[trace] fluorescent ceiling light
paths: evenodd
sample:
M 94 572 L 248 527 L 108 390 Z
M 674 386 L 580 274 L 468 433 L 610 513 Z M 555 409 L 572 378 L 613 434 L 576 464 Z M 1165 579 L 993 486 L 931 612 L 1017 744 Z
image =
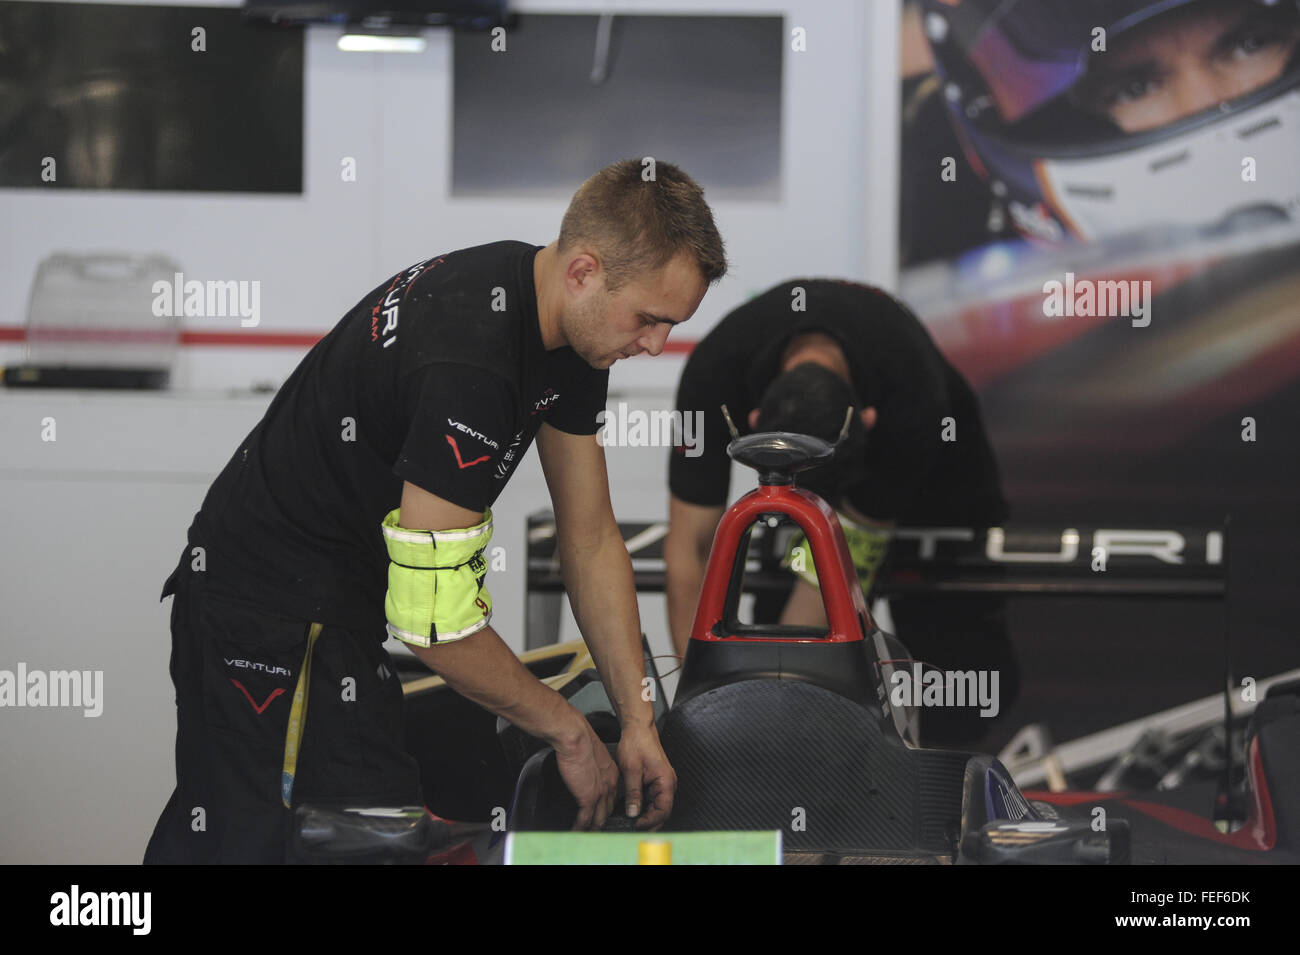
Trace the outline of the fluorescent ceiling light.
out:
M 421 53 L 425 51 L 427 44 L 424 36 L 395 36 L 364 34 L 345 33 L 338 39 L 338 49 L 350 52 L 374 52 Z

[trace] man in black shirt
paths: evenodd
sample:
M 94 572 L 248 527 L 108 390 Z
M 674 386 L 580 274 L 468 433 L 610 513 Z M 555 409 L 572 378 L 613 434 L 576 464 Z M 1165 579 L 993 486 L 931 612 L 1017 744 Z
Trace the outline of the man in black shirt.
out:
M 648 179 L 642 162 L 627 159 L 592 176 L 573 197 L 558 240 L 545 247 L 504 241 L 430 257 L 402 271 L 367 294 L 305 357 L 209 490 L 164 595 L 174 592 L 172 673 L 178 702 L 177 786 L 155 829 L 145 861 L 284 861 L 293 807 L 305 801 L 380 805 L 421 804 L 418 770 L 401 740 L 401 690 L 382 645 L 386 635 L 403 641 L 458 692 L 555 746 L 566 783 L 580 804 L 579 826 L 600 826 L 612 808 L 619 772 L 584 717 L 527 671 L 492 628 L 484 549 L 491 537 L 491 507 L 535 438 L 559 527 L 561 559 L 571 603 L 623 726 L 618 756 L 630 814 L 645 828 L 661 824 L 671 808 L 676 778 L 658 743 L 650 705 L 641 699 L 640 629 L 631 565 L 612 513 L 597 416 L 605 407 L 608 368 L 623 356 L 660 352 L 672 327 L 693 315 L 709 285 L 726 271 L 723 246 L 699 187 L 678 168 L 661 162 Z
M 703 447 L 693 456 L 676 447 L 669 462 L 670 524 L 665 545 L 669 623 L 675 650 L 684 655 L 713 535 L 728 500 L 731 462 L 726 453 L 728 431 L 720 408 L 724 403 L 741 431 L 778 430 L 806 432 L 834 441 L 850 404 L 856 410 L 849 442 L 837 455 L 835 465 L 800 475 L 799 483 L 822 495 L 840 514 L 867 598 L 895 525 L 993 527 L 1007 517 L 995 459 L 985 433 L 976 396 L 907 308 L 878 288 L 845 281 L 801 279 L 783 283 L 732 311 L 695 347 L 683 372 L 676 399 L 678 412 L 704 412 Z M 990 667 L 1001 670 L 1000 689 L 1004 706 L 1016 692 L 1016 672 L 997 600 L 947 598 L 943 601 L 890 600 L 897 630 L 916 657 L 943 668 Z M 782 599 L 781 623 L 826 624 L 814 568 L 809 568 Z M 984 729 L 970 714 L 925 712 L 920 722 L 928 743 L 967 740 Z

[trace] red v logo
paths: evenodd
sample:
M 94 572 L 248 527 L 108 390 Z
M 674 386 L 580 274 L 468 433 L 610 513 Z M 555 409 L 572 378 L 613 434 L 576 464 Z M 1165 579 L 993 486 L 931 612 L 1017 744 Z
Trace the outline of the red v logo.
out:
M 260 706 L 255 702 L 246 688 L 237 680 L 232 677 L 231 682 L 236 687 L 243 693 L 258 715 L 262 714 L 272 701 L 280 695 L 287 691 L 283 688 L 275 688 Z
M 460 469 L 464 469 L 486 461 L 490 459 L 491 455 L 484 455 L 466 463 L 462 459 L 456 440 L 451 435 L 444 435 L 448 443 L 451 445 Z

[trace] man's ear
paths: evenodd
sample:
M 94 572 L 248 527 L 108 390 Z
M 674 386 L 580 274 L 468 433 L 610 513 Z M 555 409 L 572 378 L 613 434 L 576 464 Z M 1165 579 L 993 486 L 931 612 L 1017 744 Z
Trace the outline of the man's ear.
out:
M 867 407 L 861 413 L 860 418 L 866 430 L 871 430 L 875 425 L 877 418 L 877 413 L 875 407 Z
M 751 431 L 756 431 L 760 412 L 760 409 L 756 408 L 750 411 L 747 420 Z
M 572 254 L 566 266 L 565 273 L 566 284 L 574 291 L 589 286 L 595 279 L 601 275 L 602 269 L 599 259 L 592 253 L 584 249 L 578 253 Z

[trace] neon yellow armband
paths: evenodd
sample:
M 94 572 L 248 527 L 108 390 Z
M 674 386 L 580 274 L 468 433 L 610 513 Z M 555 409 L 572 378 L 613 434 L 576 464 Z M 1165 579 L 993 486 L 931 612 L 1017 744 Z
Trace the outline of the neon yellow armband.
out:
M 865 597 L 870 598 L 876 575 L 886 556 L 892 536 L 892 530 L 862 526 L 842 513 L 837 513 L 861 587 Z M 791 545 L 781 565 L 813 586 L 819 585 L 810 547 L 805 534 L 800 532 L 792 538 Z
M 492 536 L 492 518 L 490 508 L 481 523 L 467 529 L 430 531 L 400 527 L 400 508 L 390 512 L 381 524 L 390 561 L 385 609 L 388 633 L 394 638 L 421 648 L 462 639 L 486 627 L 491 617 L 491 597 L 483 582 L 488 568 L 483 553 Z

